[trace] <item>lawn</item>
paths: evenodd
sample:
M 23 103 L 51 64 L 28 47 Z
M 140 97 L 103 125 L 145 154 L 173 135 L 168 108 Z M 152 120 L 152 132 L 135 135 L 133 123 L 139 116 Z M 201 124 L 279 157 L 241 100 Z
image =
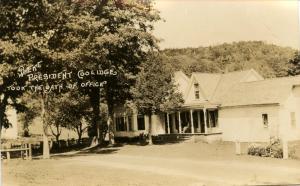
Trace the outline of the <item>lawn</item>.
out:
M 210 144 L 204 143 L 184 143 L 146 146 L 132 145 L 123 145 L 106 148 L 95 148 L 87 150 L 54 155 L 48 160 L 37 159 L 29 161 L 21 160 L 12 160 L 8 162 L 2 162 L 3 173 L 2 178 L 4 186 L 66 186 L 142 186 L 146 185 L 163 186 L 181 186 L 186 185 L 190 186 L 207 185 L 225 185 L 289 184 L 300 183 L 300 160 L 285 160 L 250 156 L 246 155 L 236 156 L 233 143 L 218 143 Z

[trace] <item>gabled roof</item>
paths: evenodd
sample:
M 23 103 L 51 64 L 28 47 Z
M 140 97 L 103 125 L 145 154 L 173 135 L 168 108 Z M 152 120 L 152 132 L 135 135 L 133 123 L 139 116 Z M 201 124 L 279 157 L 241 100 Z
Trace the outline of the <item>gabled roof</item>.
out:
M 185 98 L 188 98 L 191 89 L 195 82 L 199 83 L 200 89 L 202 94 L 205 98 L 203 102 L 197 100 L 193 101 L 189 101 L 186 106 L 196 104 L 216 104 L 222 106 L 241 106 L 246 105 L 269 104 L 279 104 L 286 100 L 291 93 L 294 85 L 300 85 L 300 76 L 277 78 L 263 80 L 265 79 L 252 69 L 244 71 L 232 72 L 224 74 L 194 73 L 193 73 L 187 85 L 183 85 L 180 87 L 185 87 L 184 94 Z M 188 82 L 184 80 L 181 83 Z M 180 73 L 180 78 L 182 75 Z
M 195 80 L 191 83 L 190 87 L 191 86 L 196 82 L 200 84 L 199 85 L 201 88 L 206 99 L 208 100 L 212 97 L 215 90 L 219 82 L 222 75 L 221 74 L 217 74 L 201 73 L 193 73 L 191 79 Z
M 252 75 L 256 76 L 257 80 L 263 80 L 263 79 L 257 72 L 252 69 L 244 71 L 237 71 L 224 74 L 223 73 L 213 95 L 211 101 L 213 102 L 222 103 L 222 99 L 232 87 L 241 82 L 246 81 L 247 81 L 247 77 L 250 75 Z
M 257 80 L 261 80 L 263 79 L 257 72 L 252 69 L 244 71 L 242 71 L 231 72 L 224 74 L 201 73 L 192 73 L 191 80 L 188 90 L 189 91 L 195 82 L 199 83 L 200 88 L 204 94 L 206 100 L 216 103 L 220 102 L 220 100 L 229 89 L 233 86 L 238 83 L 243 81 L 247 81 L 247 77 L 251 74 L 255 76 Z
M 300 76 L 295 76 L 293 77 L 289 77 L 269 79 L 259 81 L 238 83 L 237 85 L 233 87 L 219 100 L 222 104 L 222 106 L 239 106 L 243 105 L 262 104 L 267 104 L 280 103 L 284 102 L 291 93 L 293 85 L 297 85 L 300 84 Z
M 190 81 L 190 77 L 189 79 L 182 71 L 176 71 L 174 74 L 174 79 L 177 86 L 178 84 L 178 91 L 182 93 L 183 97 L 185 97 L 187 93 L 187 87 Z

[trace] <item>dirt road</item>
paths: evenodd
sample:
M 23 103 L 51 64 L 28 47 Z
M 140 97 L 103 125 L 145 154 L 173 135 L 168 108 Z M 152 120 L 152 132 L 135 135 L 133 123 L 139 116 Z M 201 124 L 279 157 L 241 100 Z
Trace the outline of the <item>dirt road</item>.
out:
M 56 155 L 53 155 L 50 160 L 34 160 L 30 161 L 18 160 L 14 160 L 2 163 L 3 173 L 2 182 L 4 186 L 113 186 L 177 186 L 242 185 L 277 184 L 275 185 L 294 184 L 300 184 L 300 160 L 284 160 L 249 156 L 245 155 L 239 156 L 234 155 L 234 149 L 232 145 L 221 144 L 201 144 L 194 144 L 157 145 L 149 146 L 144 146 L 128 145 L 117 147 L 98 149 L 92 151 L 74 152 Z
M 236 161 L 219 161 L 193 160 L 173 158 L 172 159 L 157 157 L 151 157 L 127 155 L 121 155 L 113 154 L 115 155 L 95 156 L 89 156 L 89 158 L 83 157 L 76 157 L 68 160 L 70 164 L 74 164 L 75 162 L 80 166 L 90 166 L 90 165 L 130 171 L 147 172 L 163 176 L 170 176 L 181 177 L 193 180 L 192 185 L 204 184 L 209 185 L 224 185 L 265 184 L 285 184 L 300 183 L 300 168 L 280 165 L 264 165 L 259 163 Z

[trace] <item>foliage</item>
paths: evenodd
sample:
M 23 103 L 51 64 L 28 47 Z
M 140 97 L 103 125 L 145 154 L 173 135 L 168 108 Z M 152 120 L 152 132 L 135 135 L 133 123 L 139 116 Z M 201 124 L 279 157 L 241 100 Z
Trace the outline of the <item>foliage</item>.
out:
M 30 135 L 29 132 L 29 126 L 34 119 L 38 116 L 40 115 L 41 106 L 40 103 L 40 97 L 37 96 L 33 94 L 29 94 L 28 92 L 26 93 L 24 93 L 20 98 L 20 104 L 25 105 L 26 105 L 25 110 L 22 112 L 18 114 L 19 122 L 20 126 L 21 125 L 23 126 L 21 128 L 23 132 L 22 136 L 28 137 Z
M 60 22 L 64 21 L 60 18 L 64 11 L 60 11 L 63 3 L 60 1 L 56 1 L 32 0 L 20 1 L 0 0 L 0 70 L 1 74 L 0 81 L 0 95 L 1 99 L 0 101 L 1 105 L 0 112 L 0 127 L 7 127 L 7 122 L 2 118 L 6 118 L 5 113 L 7 105 L 11 105 L 18 111 L 24 111 L 25 109 L 18 101 L 23 92 L 24 91 L 19 91 L 9 90 L 8 87 L 15 85 L 23 86 L 28 84 L 26 76 L 20 78 L 17 73 L 20 66 L 26 66 L 35 64 L 40 61 L 50 62 L 53 56 L 48 47 L 48 42 L 52 34 L 54 27 Z
M 124 101 L 130 94 L 129 90 L 134 81 L 134 77 L 139 71 L 138 67 L 145 58 L 148 52 L 158 48 L 157 44 L 158 40 L 152 35 L 153 23 L 160 19 L 158 13 L 152 6 L 151 1 L 119 0 L 87 0 L 83 1 L 37 0 L 12 1 L 8 0 L 0 0 L 0 10 L 0 65 L 1 77 L 0 81 L 1 115 L 1 127 L 3 123 L 6 125 L 5 109 L 9 99 L 16 102 L 17 98 L 21 96 L 22 92 L 7 92 L 7 87 L 14 84 L 23 85 L 28 82 L 26 78 L 17 78 L 17 70 L 20 65 L 32 65 L 42 61 L 41 73 L 50 72 L 58 72 L 64 70 L 76 72 L 78 70 L 112 69 L 118 72 L 118 75 L 110 77 L 91 76 L 82 80 L 77 78 L 72 79 L 73 82 L 92 81 L 108 81 L 107 86 L 103 88 L 102 93 L 98 87 L 87 88 L 79 90 L 89 96 L 91 105 L 93 109 L 93 121 L 96 126 L 100 119 L 100 98 L 104 97 L 108 106 L 109 116 L 112 117 L 112 107 L 116 104 Z M 54 83 L 49 81 L 38 82 L 44 85 Z M 47 102 L 45 95 L 42 95 L 43 102 Z
M 108 116 L 108 109 L 106 104 L 102 103 L 100 105 L 100 111 L 101 109 L 100 116 L 100 125 L 102 133 L 103 137 L 107 131 L 106 120 L 107 122 Z M 89 123 L 87 130 L 89 138 L 97 135 L 96 130 L 97 132 L 97 127 L 94 122 L 92 122 L 93 117 L 92 117 L 91 113 L 89 116 L 88 114 L 86 118 L 85 116 L 86 121 Z
M 150 115 L 154 113 L 157 113 L 178 107 L 183 103 L 182 95 L 176 90 L 176 86 L 172 77 L 172 70 L 162 63 L 162 58 L 157 54 L 153 54 L 149 56 L 146 62 L 141 65 L 141 71 L 137 77 L 137 81 L 135 85 L 131 90 L 133 95 L 133 101 L 136 106 L 140 112 L 145 114 Z
M 290 61 L 290 67 L 288 71 L 289 75 L 299 75 L 300 73 L 300 52 L 298 51 Z
M 75 1 L 72 5 L 65 29 L 60 32 L 55 32 L 54 38 L 62 38 L 54 42 L 59 49 L 58 54 L 58 58 L 63 61 L 67 61 L 66 65 L 71 69 L 75 71 L 79 69 L 87 70 L 106 69 L 114 69 L 119 75 L 103 77 L 99 76 L 87 77 L 82 80 L 76 79 L 79 83 L 82 81 L 107 81 L 107 85 L 101 89 L 95 87 L 79 90 L 89 96 L 93 112 L 93 124 L 100 130 L 100 102 L 108 104 L 108 114 L 111 119 L 112 115 L 112 109 L 115 104 L 120 104 L 130 96 L 129 88 L 134 82 L 134 78 L 140 69 L 137 68 L 144 59 L 148 52 L 157 48 L 157 40 L 152 34 L 153 27 L 152 24 L 159 19 L 158 12 L 153 9 L 151 2 L 130 0 L 131 1 L 121 0 L 102 0 L 98 1 L 92 0 L 87 1 Z
M 282 158 L 283 156 L 282 144 L 280 140 L 278 139 L 271 139 L 269 143 L 267 145 L 255 144 L 251 144 L 248 148 L 248 154 L 251 155 L 266 157 L 278 158 Z
M 143 114 L 148 115 L 150 119 L 149 126 L 149 144 L 152 144 L 152 115 L 164 111 L 166 111 L 180 107 L 183 102 L 182 94 L 176 90 L 176 86 L 172 77 L 172 71 L 166 64 L 162 63 L 162 59 L 158 53 L 152 53 L 145 62 L 141 65 L 141 71 L 138 75 L 135 86 L 133 86 L 131 90 L 133 97 L 133 103 L 139 112 Z
M 202 72 L 219 73 L 242 70 L 248 69 L 252 68 L 261 74 L 265 77 L 280 77 L 288 75 L 288 70 L 290 67 L 289 60 L 293 58 L 296 50 L 286 47 L 281 47 L 274 45 L 265 43 L 261 41 L 243 41 L 239 42 L 234 42 L 230 44 L 226 43 L 219 45 L 206 47 L 175 49 L 167 49 L 163 51 L 164 57 L 164 62 L 172 65 L 175 70 L 182 70 L 189 75 L 193 72 Z
M 53 135 L 57 137 L 57 141 L 61 133 L 62 127 L 74 130 L 78 134 L 79 142 L 83 133 L 87 127 L 87 123 L 84 123 L 84 118 L 88 117 L 91 113 L 90 108 L 91 108 L 89 102 L 87 98 L 79 94 L 75 91 L 53 97 L 48 100 L 47 119 L 49 125 Z M 52 126 L 55 127 L 56 131 L 52 129 Z

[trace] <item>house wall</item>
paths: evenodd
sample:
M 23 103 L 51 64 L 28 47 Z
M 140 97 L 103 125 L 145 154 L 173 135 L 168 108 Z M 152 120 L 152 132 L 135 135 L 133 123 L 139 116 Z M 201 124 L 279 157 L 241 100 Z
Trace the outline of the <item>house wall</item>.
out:
M 275 105 L 266 105 L 262 106 L 253 106 L 235 107 L 231 107 L 221 108 L 219 111 L 219 126 L 222 133 L 222 139 L 225 141 L 234 141 L 238 140 L 242 142 L 264 142 L 269 141 L 271 136 L 278 136 L 279 132 L 278 130 L 279 124 L 279 120 L 278 116 L 280 107 Z M 262 114 L 268 114 L 268 127 L 265 127 L 263 123 Z
M 145 126 L 145 130 L 138 130 L 137 117 L 138 116 L 136 110 L 130 110 L 126 109 L 123 107 L 118 107 L 114 110 L 115 114 L 115 117 L 132 116 L 133 120 L 131 124 L 132 124 L 132 129 L 134 129 L 130 131 L 128 126 L 126 131 L 117 131 L 115 130 L 115 137 L 129 137 L 131 138 L 139 136 L 141 133 L 148 134 L 149 132 L 149 118 L 148 116 L 144 116 Z M 158 114 L 160 115 L 153 115 L 152 118 L 152 134 L 155 135 L 161 134 L 165 134 L 165 125 L 164 123 L 165 119 L 163 114 Z M 116 122 L 114 118 L 114 129 L 117 129 L 116 128 Z
M 34 135 L 32 136 L 38 135 L 42 135 L 43 133 L 43 127 L 42 118 L 39 116 L 34 119 L 33 120 L 30 124 L 28 128 L 29 130 L 29 135 Z M 59 139 L 63 140 L 70 139 L 75 138 L 73 139 L 78 139 L 78 133 L 71 129 L 69 129 L 62 127 L 61 130 L 62 130 Z M 87 138 L 88 136 L 87 130 L 82 134 L 82 138 Z M 53 135 L 49 127 L 48 130 L 48 134 L 51 135 Z M 87 126 L 87 124 L 84 120 L 83 123 L 83 128 Z M 55 127 L 52 127 L 53 130 L 56 131 Z
M 15 109 L 11 108 L 8 108 L 6 113 L 8 117 L 8 119 L 12 125 L 7 129 L 2 129 L 1 134 L 1 138 L 6 139 L 15 139 L 23 135 L 23 128 L 22 123 L 17 119 L 19 119 L 18 114 L 17 114 Z M 30 124 L 28 128 L 29 128 L 29 135 L 42 135 L 43 133 L 43 126 L 41 117 L 36 117 Z M 77 139 L 78 137 L 77 133 L 73 130 L 62 128 L 62 132 L 60 136 L 60 139 L 69 139 L 73 138 Z M 84 132 L 82 136 L 83 138 L 88 136 L 87 132 Z M 48 129 L 48 134 L 52 135 L 51 131 L 52 130 Z
M 185 100 L 185 104 L 200 103 L 205 102 L 206 100 L 203 94 L 203 92 L 201 88 L 198 89 L 200 90 L 199 95 L 199 99 L 195 99 L 195 87 L 193 86 L 191 86 L 189 92 L 188 90 L 187 96 Z M 193 80 L 192 85 L 194 85 L 194 81 Z M 200 87 L 200 85 L 198 86 Z
M 241 78 L 243 79 L 239 82 L 249 82 L 263 80 L 264 78 L 255 71 L 253 69 L 251 70 L 250 71 L 244 78 Z
M 2 128 L 1 133 L 1 138 L 8 139 L 16 139 L 18 136 L 18 123 L 16 110 L 12 108 L 8 108 L 6 112 L 7 116 L 7 118 L 10 122 L 13 125 L 11 126 L 7 129 Z
M 166 131 L 165 126 L 165 118 L 163 114 L 159 114 L 161 115 L 153 115 L 153 128 L 152 128 L 153 130 L 152 131 L 153 135 L 163 134 L 167 133 L 164 131 Z
M 284 139 L 292 141 L 296 140 L 300 140 L 300 87 L 297 87 L 285 102 L 281 105 L 280 116 L 280 132 L 279 134 L 282 139 Z M 292 125 L 292 123 L 291 112 L 295 112 L 295 125 Z

